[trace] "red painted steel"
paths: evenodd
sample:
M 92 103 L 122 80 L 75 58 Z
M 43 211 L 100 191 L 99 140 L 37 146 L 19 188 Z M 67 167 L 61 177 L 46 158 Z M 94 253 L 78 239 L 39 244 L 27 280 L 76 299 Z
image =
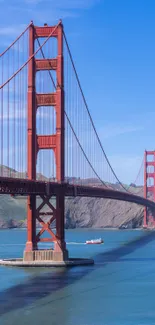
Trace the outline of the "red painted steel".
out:
M 29 56 L 33 58 L 29 61 L 28 72 L 28 179 L 36 181 L 36 170 L 37 154 L 40 149 L 44 150 L 49 149 L 54 150 L 56 166 L 56 179 L 58 183 L 64 183 L 64 84 L 63 51 L 63 25 L 60 23 L 57 28 L 44 26 L 45 27 L 36 27 L 33 25 L 30 26 L 29 39 Z M 28 196 L 27 215 L 28 229 L 27 231 L 28 235 L 25 252 L 37 249 L 37 243 L 41 241 L 51 241 L 55 243 L 55 247 L 54 248 L 55 252 L 62 253 L 62 256 L 66 250 L 66 246 L 64 238 L 64 203 L 65 193 L 63 187 L 60 187 L 58 192 L 56 194 L 56 208 L 50 203 L 51 195 L 41 195 L 42 202 L 38 208 L 36 208 L 36 196 L 32 195 Z M 56 113 L 56 134 L 50 135 L 36 135 L 36 114 L 38 106 L 51 106 L 55 107 Z M 34 58 L 34 45 L 36 37 L 48 37 L 53 32 L 55 33 L 50 37 L 57 37 L 58 47 L 58 55 L 56 59 L 43 59 L 39 60 Z M 52 69 L 56 71 L 57 79 L 57 87 L 55 93 L 45 94 L 36 94 L 35 83 L 35 76 L 38 70 L 50 70 Z M 39 221 L 42 227 L 41 231 L 36 236 L 36 219 Z M 56 236 L 50 228 L 50 227 L 53 222 L 56 222 Z M 41 236 L 46 230 L 50 235 L 50 239 L 46 238 L 42 239 Z M 47 205 L 50 211 L 42 213 L 41 209 Z M 46 222 L 42 219 L 45 214 L 52 217 Z
M 52 34 L 52 37 L 57 37 L 58 35 L 58 30 L 54 28 L 56 27 L 54 26 L 47 26 L 41 27 L 35 26 L 35 38 L 42 38 L 42 37 L 44 38 L 49 37 L 50 34 Z
M 155 151 L 145 151 L 144 156 L 144 198 L 147 199 L 149 193 L 152 193 L 153 197 L 153 201 L 155 202 Z M 147 228 L 150 221 L 151 221 L 152 226 L 155 226 L 155 212 L 154 210 L 150 211 L 147 206 L 144 209 L 144 214 L 143 227 L 146 228 Z M 153 185 L 149 185 L 148 182 L 149 179 L 153 179 Z M 150 167 L 154 168 L 153 169 L 153 171 L 149 172 L 148 169 Z M 149 161 L 149 157 L 152 156 L 152 161 Z M 151 212 L 151 216 L 150 214 Z
M 57 68 L 57 59 L 36 59 L 35 61 L 36 67 L 36 71 L 39 71 L 44 70 L 42 71 L 49 70 L 56 70 Z
M 65 147 L 64 132 L 64 77 L 63 54 L 63 27 L 61 23 L 57 28 L 58 36 L 58 46 L 57 69 L 57 94 L 56 111 L 57 115 L 56 120 L 56 178 L 58 182 L 63 183 L 64 181 L 64 176 L 65 168 L 64 164 L 65 160 L 64 158 L 65 152 L 64 153 Z M 63 188 L 62 188 L 59 193 L 56 197 L 56 235 L 58 240 L 55 245 L 55 248 L 57 252 L 66 250 L 66 246 L 64 238 L 64 221 L 65 199 L 65 194 Z
M 34 53 L 34 28 L 33 23 L 29 29 L 29 56 L 32 57 L 28 64 L 28 113 L 27 120 L 28 118 L 27 141 L 28 153 L 27 170 L 28 180 L 36 180 L 36 123 L 36 105 L 35 82 L 35 59 L 33 55 Z M 27 202 L 27 241 L 25 251 L 31 251 L 36 248 L 36 215 L 35 217 L 36 209 L 36 195 L 29 195 Z
M 37 136 L 37 142 L 38 150 L 45 149 L 53 149 L 55 153 L 56 147 L 56 135 L 52 135 L 40 136 L 41 135 Z
M 57 98 L 56 94 L 52 94 L 52 93 L 50 94 L 36 94 L 36 99 L 37 107 L 44 106 L 56 106 L 57 101 L 56 98 Z

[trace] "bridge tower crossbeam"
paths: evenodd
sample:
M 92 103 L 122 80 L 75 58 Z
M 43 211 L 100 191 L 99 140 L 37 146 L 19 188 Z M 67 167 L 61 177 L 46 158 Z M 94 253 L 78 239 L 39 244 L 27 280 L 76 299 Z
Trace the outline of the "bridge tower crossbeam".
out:
M 28 128 L 27 133 L 28 155 L 28 180 L 36 180 L 36 171 L 37 155 L 40 150 L 50 149 L 54 151 L 56 166 L 56 178 L 57 182 L 62 183 L 64 182 L 64 116 L 64 79 L 63 56 L 63 26 L 60 22 L 57 27 L 45 26 L 41 27 L 37 27 L 32 24 L 29 29 L 29 57 L 31 58 L 28 65 Z M 56 196 L 56 207 L 53 206 L 50 201 L 51 196 L 48 192 L 41 196 L 42 202 L 38 208 L 36 205 L 36 195 L 29 195 L 27 202 L 27 241 L 24 253 L 24 261 L 45 260 L 63 261 L 68 258 L 64 236 L 64 207 L 65 195 L 62 187 L 58 192 Z M 36 130 L 36 119 L 37 109 L 41 106 L 53 106 L 56 111 L 56 134 L 50 135 L 37 135 Z M 57 38 L 58 50 L 57 58 L 51 59 L 37 59 L 34 57 L 35 47 L 35 39 L 45 37 L 50 37 L 48 36 Z M 36 93 L 36 75 L 38 71 L 44 71 L 52 70 L 56 70 L 57 84 L 55 93 L 45 94 L 40 94 Z M 54 250 L 38 250 L 38 242 L 54 242 Z M 42 228 L 37 234 L 36 229 L 36 219 L 40 222 Z M 56 234 L 51 230 L 51 225 L 54 221 L 56 224 Z M 42 238 L 41 235 L 46 231 L 50 234 L 50 238 Z M 48 212 L 46 213 L 41 211 L 44 206 L 48 206 Z M 43 221 L 45 215 L 50 215 L 48 222 Z

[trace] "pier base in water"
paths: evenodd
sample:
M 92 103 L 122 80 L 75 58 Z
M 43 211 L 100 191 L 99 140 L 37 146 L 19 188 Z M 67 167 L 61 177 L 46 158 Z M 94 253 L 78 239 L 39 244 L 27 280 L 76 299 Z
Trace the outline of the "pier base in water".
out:
M 23 260 L 24 262 L 41 261 L 55 261 L 60 262 L 67 261 L 68 259 L 68 252 L 67 250 L 61 251 L 57 251 L 50 249 L 45 250 L 43 249 L 44 250 L 40 250 L 26 251 L 24 253 Z
M 71 258 L 65 261 L 43 260 L 41 261 L 37 260 L 33 261 L 24 261 L 24 259 L 20 258 L 16 258 L 18 259 L 4 259 L 0 260 L 0 265 L 8 266 L 23 267 L 65 267 L 82 266 L 86 266 L 93 265 L 95 260 L 89 259 Z

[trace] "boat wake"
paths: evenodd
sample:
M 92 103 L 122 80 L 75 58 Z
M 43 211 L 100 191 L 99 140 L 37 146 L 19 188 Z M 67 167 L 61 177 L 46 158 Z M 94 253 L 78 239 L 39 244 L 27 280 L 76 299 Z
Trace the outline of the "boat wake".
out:
M 83 242 L 66 242 L 67 245 L 85 245 L 87 243 Z

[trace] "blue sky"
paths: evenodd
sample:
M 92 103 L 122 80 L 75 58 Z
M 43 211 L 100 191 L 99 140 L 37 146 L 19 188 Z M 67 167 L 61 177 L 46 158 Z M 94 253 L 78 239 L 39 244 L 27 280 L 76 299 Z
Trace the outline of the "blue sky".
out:
M 36 25 L 41 25 L 45 22 L 52 24 L 56 23 L 59 18 L 63 19 L 66 33 L 85 95 L 94 121 L 106 152 L 116 172 L 121 179 L 126 182 L 130 182 L 134 180 L 140 166 L 145 148 L 151 150 L 155 148 L 155 55 L 155 43 L 154 39 L 155 31 L 155 0 L 149 0 L 38 0 L 0 0 L 1 9 L 0 12 L 0 50 L 3 50 L 24 28 L 32 19 Z

